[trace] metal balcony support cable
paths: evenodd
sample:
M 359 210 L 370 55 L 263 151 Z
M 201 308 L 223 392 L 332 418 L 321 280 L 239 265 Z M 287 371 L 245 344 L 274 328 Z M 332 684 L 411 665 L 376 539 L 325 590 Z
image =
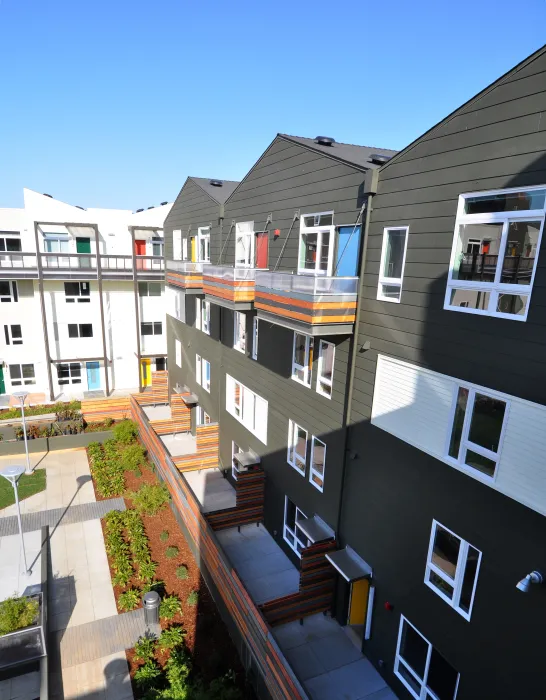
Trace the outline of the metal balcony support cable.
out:
M 336 273 L 339 266 L 355 232 L 357 227 L 360 225 L 366 204 L 363 203 L 360 210 L 353 228 L 353 230 L 350 235 L 341 254 L 338 259 L 335 267 L 333 272 L 333 276 L 336 276 Z
M 227 236 L 220 253 L 218 264 L 220 265 L 222 261 L 222 258 L 225 247 L 229 239 L 231 232 L 235 226 L 235 220 L 232 220 L 230 228 L 227 234 Z
M 294 214 L 293 219 L 288 232 L 283 243 L 282 247 L 274 268 L 273 267 L 273 271 L 276 271 L 284 253 L 286 246 L 294 225 L 296 221 L 300 219 L 300 210 L 296 210 Z

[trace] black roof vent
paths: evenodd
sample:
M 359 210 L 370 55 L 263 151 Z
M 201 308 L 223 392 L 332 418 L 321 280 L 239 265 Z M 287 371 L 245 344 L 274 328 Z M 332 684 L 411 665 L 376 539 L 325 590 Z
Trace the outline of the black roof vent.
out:
M 223 181 L 215 179 L 211 179 L 210 181 L 210 185 L 216 187 L 222 187 L 223 185 Z
M 316 143 L 323 146 L 333 146 L 335 142 L 335 139 L 331 137 L 323 136 L 317 136 L 315 140 Z
M 392 157 L 387 155 L 381 154 L 371 154 L 370 157 L 371 162 L 375 164 L 382 165 L 388 162 L 391 158 Z
M 82 207 L 78 205 L 75 205 L 76 207 L 77 208 L 85 211 L 86 210 Z
M 147 208 L 149 210 L 155 208 L 154 206 L 151 206 Z
M 50 197 L 48 198 L 53 198 L 51 194 L 43 193 L 43 196 Z
M 167 205 L 169 203 L 166 201 L 162 202 L 161 201 L 161 206 Z
M 138 210 L 137 208 L 136 213 L 139 213 L 145 210 L 142 208 L 139 209 Z

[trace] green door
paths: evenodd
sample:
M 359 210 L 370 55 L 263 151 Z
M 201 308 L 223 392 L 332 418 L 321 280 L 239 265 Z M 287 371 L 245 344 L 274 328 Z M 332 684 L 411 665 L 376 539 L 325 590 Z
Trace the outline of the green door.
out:
M 0 394 L 4 394 L 5 392 L 5 385 L 4 380 L 3 369 L 0 365 Z
M 77 253 L 90 254 L 91 252 L 90 238 L 88 236 L 87 238 L 81 237 L 77 237 L 76 240 Z

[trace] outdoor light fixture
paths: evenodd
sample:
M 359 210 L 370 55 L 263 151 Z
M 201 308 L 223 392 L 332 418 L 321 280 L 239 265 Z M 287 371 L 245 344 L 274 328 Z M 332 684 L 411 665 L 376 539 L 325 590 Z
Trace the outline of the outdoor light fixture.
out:
M 524 578 L 518 582 L 516 588 L 524 593 L 528 592 L 532 583 L 543 583 L 543 577 L 541 573 L 537 571 L 533 571 Z
M 32 473 L 30 465 L 30 461 L 28 447 L 27 435 L 25 414 L 24 409 L 24 404 L 26 399 L 28 395 L 28 391 L 21 391 L 17 392 L 14 392 L 13 395 L 19 402 L 22 414 L 23 432 L 27 465 L 26 472 L 28 474 Z
M 18 493 L 18 480 L 21 475 L 25 473 L 25 468 L 20 465 L 9 465 L 0 469 L 0 475 L 7 479 L 11 484 L 14 490 L 17 513 L 19 531 L 23 555 L 24 567 L 24 575 L 30 575 L 31 571 L 28 569 L 27 564 L 22 527 L 20 508 Z

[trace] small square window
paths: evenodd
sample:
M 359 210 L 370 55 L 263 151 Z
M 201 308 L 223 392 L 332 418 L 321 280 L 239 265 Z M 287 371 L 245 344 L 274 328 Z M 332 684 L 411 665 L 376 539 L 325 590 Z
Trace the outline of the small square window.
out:
M 35 373 L 33 364 L 17 364 L 13 365 L 9 365 L 10 377 L 12 386 L 30 385 L 35 384 Z
M 21 325 L 4 325 L 4 330 L 6 345 L 22 345 L 23 343 Z
M 0 303 L 5 302 L 3 303 L 18 302 L 18 289 L 16 281 L 0 281 Z

